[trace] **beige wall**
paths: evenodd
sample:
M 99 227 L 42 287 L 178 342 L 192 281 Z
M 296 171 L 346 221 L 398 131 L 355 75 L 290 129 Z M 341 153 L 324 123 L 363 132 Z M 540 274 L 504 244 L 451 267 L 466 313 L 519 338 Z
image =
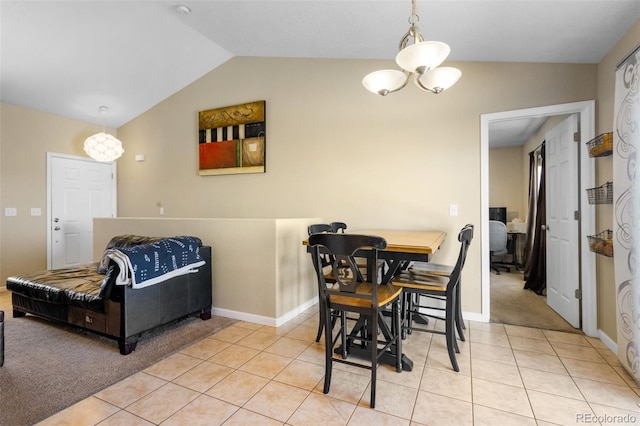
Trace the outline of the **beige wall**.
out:
M 436 257 L 440 261 L 452 262 L 457 252 L 456 234 L 463 224 L 480 222 L 480 201 L 479 120 L 481 114 L 537 106 L 594 99 L 596 92 L 596 65 L 484 63 L 456 63 L 464 77 L 451 89 L 437 96 L 418 91 L 412 84 L 400 92 L 384 98 L 372 95 L 361 87 L 360 79 L 371 70 L 390 65 L 388 61 L 252 58 L 234 58 L 186 88 L 120 128 L 119 135 L 128 150 L 118 163 L 119 211 L 120 216 L 158 216 L 158 205 L 162 204 L 166 215 L 172 217 L 319 217 L 347 222 L 350 227 L 386 227 L 400 229 L 443 229 L 450 236 Z M 197 113 L 201 110 L 261 99 L 267 100 L 267 171 L 264 175 L 197 176 Z M 465 273 L 463 307 L 466 312 L 480 313 L 480 240 L 471 246 Z M 450 203 L 458 204 L 459 216 L 449 217 Z M 140 163 L 134 161 L 135 154 L 146 154 L 147 161 Z
M 7 276 L 47 269 L 47 189 L 46 178 L 47 152 L 51 152 L 86 157 L 83 148 L 84 139 L 93 134 L 102 130 L 102 126 L 16 106 L 0 103 L 0 230 L 0 276 L 3 287 Z M 4 217 L 5 207 L 16 207 L 17 217 Z M 31 207 L 41 208 L 42 216 L 30 216 Z M 115 129 L 106 129 L 109 133 L 116 134 Z
M 158 203 L 164 207 L 166 217 L 180 218 L 191 217 L 322 217 L 328 220 L 343 220 L 353 227 L 441 229 L 450 235 L 435 259 L 452 263 L 458 249 L 454 236 L 465 223 L 480 223 L 480 193 L 479 126 L 480 114 L 594 99 L 597 95 L 597 65 L 453 62 L 464 74 L 456 86 L 438 96 L 420 92 L 414 85 L 384 98 L 373 95 L 362 88 L 360 81 L 369 71 L 393 65 L 391 61 L 253 58 L 234 58 L 117 130 L 127 152 L 118 162 L 119 216 L 159 217 Z M 29 207 L 43 207 L 43 217 L 2 218 L 2 276 L 41 269 L 46 265 L 45 151 L 80 155 L 83 138 L 96 131 L 96 126 L 19 108 L 2 105 L 2 204 L 27 212 Z M 262 99 L 267 101 L 267 170 L 266 174 L 219 176 L 197 176 L 197 112 L 212 108 Z M 480 241 L 473 241 L 465 268 L 464 311 L 480 313 Z M 450 203 L 458 204 L 459 216 L 449 217 Z M 134 162 L 135 154 L 146 154 L 146 162 Z
M 613 131 L 615 77 L 616 65 L 628 55 L 634 48 L 640 44 L 640 21 L 638 21 L 604 58 L 598 66 L 598 98 L 597 125 L 596 134 L 604 133 Z M 599 300 L 598 319 L 599 327 L 610 337 L 615 340 L 617 334 L 616 327 L 616 294 L 613 259 L 596 255 L 597 265 L 598 302 Z M 608 181 L 613 181 L 613 156 L 595 158 L 596 166 L 596 184 L 600 185 Z M 599 232 L 606 229 L 613 229 L 613 209 L 611 205 L 596 205 L 596 228 Z
M 526 194 L 522 190 L 522 183 L 525 173 L 521 163 L 523 147 L 519 146 L 516 147 L 493 148 L 489 150 L 489 207 L 507 207 L 507 220 L 510 221 L 517 217 L 526 221 Z
M 153 218 L 102 218 L 94 220 L 94 260 L 98 261 L 104 248 L 113 235 L 132 234 L 159 236 L 195 235 L 212 248 L 212 270 L 213 314 L 275 326 L 279 325 L 298 313 L 298 308 L 317 299 L 317 282 L 314 278 L 313 268 L 305 248 L 301 243 L 307 236 L 307 225 L 323 222 L 320 218 L 275 219 Z

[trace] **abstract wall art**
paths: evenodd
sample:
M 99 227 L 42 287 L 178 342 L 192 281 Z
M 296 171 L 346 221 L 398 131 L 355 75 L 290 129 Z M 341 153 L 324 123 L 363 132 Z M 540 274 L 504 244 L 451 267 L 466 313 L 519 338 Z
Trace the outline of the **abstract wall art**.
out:
M 265 144 L 266 136 L 266 102 L 262 100 L 248 103 L 218 108 L 199 112 L 199 175 L 223 175 L 253 173 L 264 173 L 266 154 Z

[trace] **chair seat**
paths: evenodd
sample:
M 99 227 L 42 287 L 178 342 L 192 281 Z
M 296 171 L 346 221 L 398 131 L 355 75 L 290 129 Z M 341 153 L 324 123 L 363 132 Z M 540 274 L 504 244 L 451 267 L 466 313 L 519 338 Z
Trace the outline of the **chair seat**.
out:
M 413 262 L 408 269 L 409 272 L 416 274 L 439 275 L 449 277 L 453 271 L 454 267 L 455 266 L 451 265 L 441 264 L 430 262 Z
M 392 280 L 392 284 L 404 288 L 413 288 L 422 290 L 445 291 L 449 282 L 448 277 L 438 275 L 416 274 L 410 272 L 406 272 L 397 276 Z
M 329 299 L 331 305 L 337 308 L 340 306 L 344 306 L 362 308 L 370 308 L 372 305 L 370 300 L 362 299 L 358 299 L 348 296 L 343 296 L 330 294 Z M 378 285 L 378 307 L 386 305 L 390 303 L 398 297 L 402 293 L 402 288 L 392 285 Z M 359 283 L 356 288 L 356 294 L 371 295 L 372 293 L 372 284 L 368 282 Z

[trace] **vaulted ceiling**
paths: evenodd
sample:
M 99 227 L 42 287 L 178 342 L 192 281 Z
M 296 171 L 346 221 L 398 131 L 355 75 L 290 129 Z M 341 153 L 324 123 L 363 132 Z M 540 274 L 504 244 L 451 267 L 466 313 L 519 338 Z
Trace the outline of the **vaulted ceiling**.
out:
M 400 37 L 407 31 L 411 4 L 409 0 L 305 0 L 95 1 L 25 1 L 0 0 L 0 101 L 99 124 L 104 120 L 97 108 L 102 105 L 110 106 L 106 125 L 117 128 L 235 56 L 385 59 L 394 59 Z M 441 0 L 437 1 L 418 1 L 419 26 L 426 39 L 444 41 L 451 46 L 450 60 L 579 63 L 597 63 L 640 18 L 640 0 Z M 192 12 L 181 14 L 177 5 L 187 6 Z

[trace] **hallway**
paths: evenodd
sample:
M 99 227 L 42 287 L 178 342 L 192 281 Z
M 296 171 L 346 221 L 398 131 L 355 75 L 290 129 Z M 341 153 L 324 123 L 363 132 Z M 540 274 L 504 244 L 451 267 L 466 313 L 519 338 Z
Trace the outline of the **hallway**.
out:
M 510 273 L 503 272 L 499 275 L 491 271 L 491 293 L 490 321 L 492 322 L 551 330 L 580 333 L 579 329 L 574 328 L 552 309 L 547 304 L 546 297 L 538 295 L 530 290 L 525 290 L 522 272 L 515 271 Z

